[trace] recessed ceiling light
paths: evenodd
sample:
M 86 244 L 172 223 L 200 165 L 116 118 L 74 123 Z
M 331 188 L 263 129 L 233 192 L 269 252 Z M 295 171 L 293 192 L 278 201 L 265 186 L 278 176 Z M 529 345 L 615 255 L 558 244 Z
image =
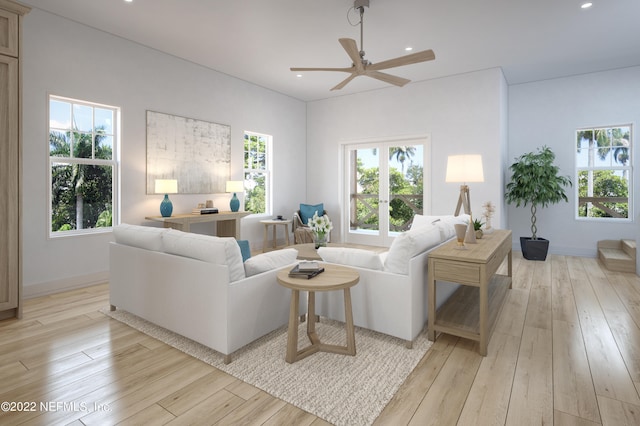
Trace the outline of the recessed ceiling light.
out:
M 591 2 L 585 2 L 581 4 L 581 8 L 583 9 L 587 9 L 593 6 L 593 3 Z
M 123 0 L 126 2 L 133 2 L 133 0 Z
M 405 51 L 412 51 L 413 49 L 413 47 L 405 47 Z
M 302 76 L 302 74 L 297 74 L 296 77 L 301 78 Z

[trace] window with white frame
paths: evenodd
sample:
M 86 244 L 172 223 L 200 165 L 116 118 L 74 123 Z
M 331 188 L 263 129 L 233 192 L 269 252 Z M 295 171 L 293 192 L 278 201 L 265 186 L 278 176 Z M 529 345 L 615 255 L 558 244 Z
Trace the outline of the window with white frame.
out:
M 245 190 L 244 205 L 244 210 L 250 212 L 257 214 L 271 214 L 271 155 L 272 137 L 267 135 L 244 131 L 244 186 Z
M 118 158 L 117 151 L 119 144 L 118 138 L 119 108 L 51 95 L 48 100 L 49 136 L 49 180 L 50 185 L 49 204 L 50 208 L 49 221 L 50 237 L 83 234 L 109 230 L 116 219 L 116 214 Z
M 584 128 L 576 131 L 577 198 L 577 218 L 617 220 L 628 220 L 631 216 L 630 209 L 632 205 L 632 125 L 621 125 L 619 126 Z

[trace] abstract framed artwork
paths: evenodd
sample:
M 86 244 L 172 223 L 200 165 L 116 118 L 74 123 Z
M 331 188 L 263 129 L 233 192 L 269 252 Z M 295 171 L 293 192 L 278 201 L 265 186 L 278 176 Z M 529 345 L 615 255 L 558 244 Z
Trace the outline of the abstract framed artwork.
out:
M 146 167 L 146 194 L 155 194 L 155 179 L 176 179 L 178 183 L 178 194 L 205 194 L 224 193 L 226 183 L 230 178 L 231 135 L 230 126 L 147 110 L 146 115 L 147 160 Z

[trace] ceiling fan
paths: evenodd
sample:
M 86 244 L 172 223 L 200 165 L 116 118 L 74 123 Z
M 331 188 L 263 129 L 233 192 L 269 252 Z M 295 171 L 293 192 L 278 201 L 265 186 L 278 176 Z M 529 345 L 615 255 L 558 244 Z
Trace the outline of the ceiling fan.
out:
M 410 82 L 411 80 L 404 78 L 381 72 L 381 70 L 433 60 L 435 59 L 435 54 L 431 49 L 387 60 L 374 64 L 364 58 L 365 54 L 363 47 L 363 24 L 364 6 L 369 6 L 369 0 L 355 0 L 354 4 L 354 8 L 360 12 L 360 44 L 361 50 L 358 50 L 357 45 L 355 40 L 347 38 L 341 38 L 338 40 L 352 61 L 352 66 L 343 68 L 307 68 L 293 67 L 289 69 L 292 71 L 334 71 L 351 73 L 351 75 L 330 90 L 337 90 L 341 89 L 357 76 L 366 76 L 386 82 L 401 87 Z

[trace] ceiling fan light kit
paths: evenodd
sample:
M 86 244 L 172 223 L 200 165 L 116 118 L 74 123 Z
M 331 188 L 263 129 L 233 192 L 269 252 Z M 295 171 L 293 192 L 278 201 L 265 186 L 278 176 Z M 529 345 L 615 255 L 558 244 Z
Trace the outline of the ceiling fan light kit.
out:
M 307 68 L 293 67 L 289 69 L 294 72 L 305 71 L 321 71 L 344 72 L 351 73 L 347 78 L 332 88 L 330 90 L 340 90 L 353 79 L 358 76 L 366 76 L 391 84 L 402 87 L 411 81 L 408 79 L 381 72 L 379 71 L 393 68 L 428 61 L 436 59 L 433 50 L 427 50 L 383 61 L 375 64 L 365 59 L 365 53 L 363 49 L 363 26 L 364 6 L 369 7 L 370 0 L 355 0 L 353 7 L 360 12 L 360 50 L 358 48 L 355 40 L 348 38 L 340 38 L 339 41 L 345 51 L 352 61 L 352 66 L 343 68 L 317 68 L 319 67 Z

